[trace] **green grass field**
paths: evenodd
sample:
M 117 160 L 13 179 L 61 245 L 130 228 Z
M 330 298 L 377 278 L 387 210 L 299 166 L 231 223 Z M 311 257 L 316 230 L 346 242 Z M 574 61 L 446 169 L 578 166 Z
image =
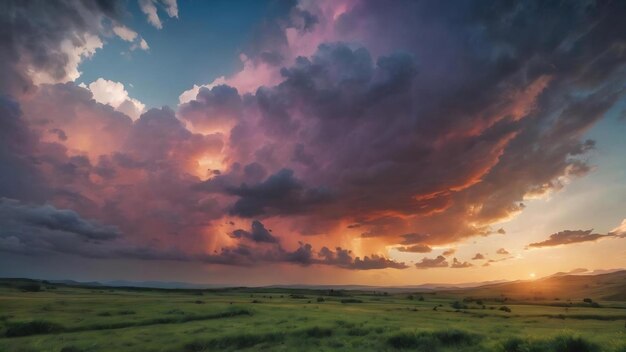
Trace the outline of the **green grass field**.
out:
M 0 283 L 0 351 L 221 351 L 225 350 L 306 351 L 487 351 L 626 351 L 626 302 L 600 300 L 595 306 L 581 301 L 564 302 L 551 300 L 530 302 L 485 298 L 478 301 L 453 293 L 397 293 L 313 290 L 266 289 L 174 290 L 75 287 L 62 285 L 42 284 L 39 292 L 23 282 L 4 280 Z M 511 311 L 500 310 L 504 306 Z

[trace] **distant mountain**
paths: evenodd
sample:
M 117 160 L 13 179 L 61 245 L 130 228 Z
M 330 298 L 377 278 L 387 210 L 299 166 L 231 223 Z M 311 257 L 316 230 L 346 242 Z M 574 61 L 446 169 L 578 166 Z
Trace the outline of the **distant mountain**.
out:
M 399 292 L 425 291 L 442 290 L 446 290 L 475 287 L 484 285 L 507 282 L 503 280 L 497 280 L 495 281 L 477 282 L 456 284 L 436 283 L 430 283 L 417 285 L 397 286 L 381 286 L 359 285 L 305 285 L 301 284 L 287 285 L 277 285 L 261 286 L 258 288 L 266 288 L 277 289 L 282 288 L 286 289 L 339 290 L 375 291 Z M 49 282 L 67 285 L 69 286 L 118 287 L 160 288 L 161 289 L 204 289 L 236 287 L 233 285 L 201 284 L 171 281 L 133 281 L 123 280 L 95 281 L 83 282 L 71 280 L 48 280 Z
M 605 300 L 626 301 L 626 269 L 603 274 L 591 275 L 575 275 L 558 273 L 541 279 L 510 282 L 483 286 L 460 290 L 453 290 L 452 293 L 465 295 L 477 298 L 500 297 L 506 297 L 518 300 L 534 300 L 538 299 L 559 300 L 591 298 L 595 300 Z
M 472 282 L 458 284 L 430 283 L 417 285 L 395 286 L 339 285 L 275 285 L 255 287 L 261 289 L 345 290 L 387 292 L 392 293 L 425 292 L 439 292 L 478 298 L 501 298 L 505 297 L 517 300 L 557 300 L 591 298 L 595 300 L 607 300 L 626 301 L 626 270 L 619 269 L 588 271 L 584 269 L 576 269 L 569 272 L 559 272 L 544 278 L 533 280 Z M 123 280 L 82 282 L 71 280 L 45 280 L 48 282 L 71 286 L 94 287 L 130 287 L 152 289 L 200 289 L 233 288 L 229 285 L 203 284 L 169 281 L 129 281 Z M 43 280 L 19 279 L 0 279 L 0 282 L 37 281 Z M 247 289 L 255 289 L 253 286 Z

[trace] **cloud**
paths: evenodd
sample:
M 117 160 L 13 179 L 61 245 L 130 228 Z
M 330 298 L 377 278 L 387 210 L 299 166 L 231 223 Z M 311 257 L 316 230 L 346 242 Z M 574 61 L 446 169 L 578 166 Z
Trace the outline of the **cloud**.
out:
M 136 39 L 138 35 L 137 32 L 136 32 L 129 28 L 125 26 L 121 25 L 118 25 L 113 27 L 113 32 L 120 38 L 125 41 L 132 42 Z
M 408 233 L 410 234 L 405 234 L 401 236 L 403 239 L 401 243 L 406 245 L 415 244 L 419 244 L 423 242 L 427 242 L 430 235 L 418 233 Z
M 622 2 L 590 4 L 592 11 L 575 3 L 511 6 L 471 1 L 454 8 L 443 3 L 399 2 L 387 7 L 375 1 L 285 4 L 281 16 L 265 21 L 241 55 L 242 70 L 182 94 L 178 112 L 168 108 L 145 110 L 118 82 L 98 80 L 85 89 L 67 82 L 79 76 L 79 63 L 95 53 L 125 12 L 117 2 L 35 2 L 9 2 L 10 11 L 0 11 L 0 31 L 9 35 L 0 39 L 0 91 L 12 97 L 0 99 L 0 196 L 13 198 L 27 205 L 79 210 L 85 222 L 114 225 L 125 237 L 85 243 L 80 235 L 70 232 L 57 250 L 85 255 L 194 261 L 225 265 L 255 265 L 262 263 L 333 266 L 349 269 L 400 268 L 407 266 L 384 257 L 385 248 L 420 249 L 449 245 L 473 237 L 503 233 L 495 225 L 524 211 L 526 199 L 546 196 L 589 172 L 588 160 L 596 142 L 586 139 L 587 131 L 610 111 L 623 96 L 623 37 Z M 237 223 L 254 217 L 289 235 L 290 246 L 253 226 L 231 237 L 221 226 L 230 221 Z M 141 8 L 154 26 L 162 27 L 159 9 L 171 17 L 178 17 L 176 2 L 141 0 Z M 563 241 L 569 243 L 607 235 L 560 235 L 534 245 Z M 363 252 L 344 246 L 355 238 L 384 250 Z M 423 259 L 416 267 L 447 267 L 445 256 Z M 133 45 L 149 47 L 137 33 Z M 623 237 L 622 225 L 608 235 Z M 454 261 L 452 267 L 467 266 L 467 262 Z
M 585 242 L 596 241 L 600 239 L 614 237 L 616 236 L 610 234 L 604 235 L 596 233 L 592 233 L 593 229 L 590 230 L 566 230 L 555 233 L 550 235 L 549 239 L 539 242 L 529 244 L 527 248 L 534 248 L 549 247 Z
M 451 248 L 446 250 L 441 254 L 445 257 L 447 257 L 452 255 L 457 252 L 455 248 Z
M 450 266 L 450 268 L 466 268 L 474 266 L 471 263 L 467 262 L 461 262 L 456 259 L 458 258 L 453 258 L 453 262 Z
M 496 252 L 496 253 L 500 255 L 507 255 L 511 253 L 509 252 L 505 249 L 503 248 L 498 249 Z
M 231 214 L 237 215 L 243 217 L 250 217 L 272 213 L 281 214 L 293 214 L 302 212 L 312 207 L 325 202 L 331 199 L 331 194 L 328 190 L 321 188 L 306 188 L 304 184 L 294 177 L 294 171 L 287 169 L 283 169 L 274 174 L 269 176 L 265 181 L 249 186 L 245 183 L 235 187 L 227 187 L 226 192 L 239 198 L 234 204 L 231 210 Z
M 619 226 L 609 232 L 609 235 L 611 235 L 623 238 L 626 237 L 626 219 L 624 219 Z
M 148 22 L 152 25 L 158 29 L 162 29 L 162 23 L 160 18 L 159 18 L 157 6 L 157 0 L 139 0 L 139 5 L 141 10 L 147 17 Z M 168 16 L 172 18 L 178 18 L 178 8 L 176 0 L 162 0 L 162 3 Z
M 149 50 L 150 48 L 148 44 L 145 40 L 146 39 L 141 38 L 139 42 L 139 48 L 145 51 L 145 50 Z M 133 47 L 130 48 L 133 49 Z
M 278 239 L 271 234 L 264 226 L 260 221 L 256 220 L 252 222 L 250 231 L 239 229 L 233 231 L 232 236 L 236 238 L 246 238 L 251 240 L 255 242 L 276 243 L 278 242 Z
M 103 2 L 87 0 L 76 3 L 72 1 L 59 1 L 52 3 L 47 2 L 13 1 L 4 4 L 0 16 L 0 31 L 6 34 L 0 41 L 0 59 L 3 63 L 1 71 L 0 91 L 18 96 L 33 89 L 33 84 L 60 83 L 76 80 L 80 75 L 78 67 L 82 60 L 90 57 L 104 45 L 100 37 L 105 20 L 116 22 L 122 12 L 120 2 L 116 1 Z
M 178 18 L 178 9 L 177 0 L 163 0 L 163 3 L 165 7 L 167 13 L 169 17 L 176 18 Z
M 481 260 L 485 259 L 485 256 L 484 255 L 480 253 L 476 253 L 476 255 L 471 259 L 474 260 Z
M 138 119 L 141 114 L 145 111 L 145 104 L 141 103 L 139 100 L 129 97 L 129 93 L 126 90 L 124 84 L 102 78 L 99 78 L 95 81 L 90 83 L 86 86 L 91 92 L 95 100 L 100 103 L 109 105 L 132 118 L 134 120 Z
M 432 251 L 432 249 L 430 246 L 423 244 L 415 244 L 417 245 L 398 247 L 395 249 L 401 252 L 424 253 L 428 253 Z
M 3 231 L 10 233 L 17 230 L 10 228 L 13 223 L 17 226 L 24 226 L 27 228 L 31 228 L 35 231 L 40 231 L 44 230 L 64 232 L 74 234 L 88 239 L 99 240 L 105 240 L 114 238 L 121 235 L 118 229 L 112 226 L 103 226 L 89 220 L 84 220 L 75 212 L 71 210 L 57 209 L 50 205 L 38 206 L 30 206 L 22 204 L 18 201 L 4 198 L 0 199 L 0 222 L 6 225 Z
M 191 122 L 194 128 L 204 131 L 205 133 L 218 131 L 221 132 L 228 132 L 241 118 L 243 111 L 242 100 L 236 89 L 225 85 L 220 85 L 209 89 L 204 87 L 200 89 L 194 100 L 179 106 L 179 116 L 184 120 Z
M 424 258 L 419 262 L 415 264 L 416 268 L 421 269 L 435 268 L 444 267 L 448 267 L 448 262 L 447 262 L 445 257 L 443 256 L 438 256 L 435 258 Z
M 116 35 L 123 40 L 132 43 L 130 49 L 135 50 L 138 48 L 142 50 L 148 50 L 149 48 L 148 44 L 145 39 L 138 35 L 138 33 L 131 29 L 125 26 L 121 25 L 117 25 L 112 28 L 115 35 Z

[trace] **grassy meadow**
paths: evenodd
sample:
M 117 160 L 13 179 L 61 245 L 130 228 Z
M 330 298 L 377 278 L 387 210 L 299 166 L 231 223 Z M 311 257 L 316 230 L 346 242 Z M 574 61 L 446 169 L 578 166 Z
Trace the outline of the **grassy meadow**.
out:
M 0 351 L 40 351 L 63 352 L 96 351 L 295 351 L 563 351 L 575 352 L 596 351 L 626 351 L 626 302 L 597 300 L 586 301 L 562 297 L 539 300 L 513 299 L 500 294 L 490 297 L 483 291 L 400 292 L 247 288 L 204 290 L 174 290 L 96 287 L 78 287 L 40 282 L 0 279 Z

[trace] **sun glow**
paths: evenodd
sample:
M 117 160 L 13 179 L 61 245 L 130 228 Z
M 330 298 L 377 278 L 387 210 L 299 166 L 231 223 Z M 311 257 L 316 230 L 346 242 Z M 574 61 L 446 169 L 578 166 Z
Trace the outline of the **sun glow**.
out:
M 536 278 L 536 274 L 533 272 L 534 273 L 530 273 L 529 276 L 531 279 L 535 279 Z

